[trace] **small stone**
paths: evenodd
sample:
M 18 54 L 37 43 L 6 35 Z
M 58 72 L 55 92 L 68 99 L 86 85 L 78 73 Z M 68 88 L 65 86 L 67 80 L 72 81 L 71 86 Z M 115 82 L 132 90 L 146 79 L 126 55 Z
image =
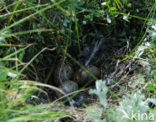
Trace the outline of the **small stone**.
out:
M 82 69 L 80 69 L 80 71 L 79 69 L 77 73 L 76 71 L 74 78 L 76 82 L 80 85 L 84 85 L 85 84 L 89 81 L 94 80 L 94 78 L 86 71 Z M 86 67 L 88 71 L 96 77 L 99 78 L 100 76 L 100 70 L 95 66 L 91 65 Z

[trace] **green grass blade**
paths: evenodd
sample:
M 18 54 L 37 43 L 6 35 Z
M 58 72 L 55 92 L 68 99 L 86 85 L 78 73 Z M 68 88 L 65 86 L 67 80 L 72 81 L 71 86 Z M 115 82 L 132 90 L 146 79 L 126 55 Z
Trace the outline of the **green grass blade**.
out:
M 48 6 L 30 15 L 16 22 L 9 26 L 8 26 L 0 31 L 0 33 L 1 33 L 13 27 L 26 21 L 27 20 L 31 19 L 32 18 L 36 15 L 51 8 L 55 6 L 64 2 L 66 0 L 61 0 L 63 1 L 60 1 L 51 5 Z

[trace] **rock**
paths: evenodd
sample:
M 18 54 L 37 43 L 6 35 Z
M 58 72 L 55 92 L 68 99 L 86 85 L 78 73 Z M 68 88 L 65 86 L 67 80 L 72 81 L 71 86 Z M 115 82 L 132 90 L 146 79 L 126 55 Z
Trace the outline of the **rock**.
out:
M 89 81 L 94 80 L 94 78 L 86 71 L 82 69 L 79 69 L 81 70 L 77 70 L 79 71 L 75 73 L 74 79 L 80 86 L 85 84 Z M 91 66 L 87 66 L 86 69 L 92 74 L 96 77 L 99 78 L 100 76 L 100 71 L 96 66 L 90 65 Z
M 57 85 L 61 85 L 63 82 L 68 80 L 72 77 L 73 73 L 73 69 L 71 65 L 68 63 L 59 63 L 56 68 L 55 72 L 54 73 L 54 78 L 55 82 Z
M 76 91 L 77 89 L 78 91 L 78 84 L 76 82 L 69 80 L 64 82 L 58 87 L 66 94 Z M 58 96 L 62 96 L 64 94 L 61 95 L 59 92 Z

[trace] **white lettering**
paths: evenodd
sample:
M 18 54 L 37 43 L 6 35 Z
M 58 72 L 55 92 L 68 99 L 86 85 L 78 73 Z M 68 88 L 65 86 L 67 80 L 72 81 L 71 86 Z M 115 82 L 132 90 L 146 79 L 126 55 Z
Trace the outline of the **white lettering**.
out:
M 136 112 L 135 115 L 132 110 L 131 120 L 137 120 L 136 116 Z
M 149 114 L 149 120 L 154 120 L 154 114 L 150 113 Z
M 146 113 L 142 113 L 141 116 L 141 120 L 148 120 L 148 115 Z
M 140 111 L 136 112 L 132 111 L 130 115 L 131 115 L 130 118 L 125 116 L 124 117 L 128 119 L 135 120 L 147 120 L 145 121 L 150 120 L 154 120 L 155 119 L 154 114 L 150 113 L 141 113 Z M 124 114 L 127 115 L 128 117 L 128 114 Z

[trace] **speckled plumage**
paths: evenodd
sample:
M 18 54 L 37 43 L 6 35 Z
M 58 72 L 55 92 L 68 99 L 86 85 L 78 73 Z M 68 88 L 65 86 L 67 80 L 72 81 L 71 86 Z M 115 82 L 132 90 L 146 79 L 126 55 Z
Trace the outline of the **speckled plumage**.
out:
M 73 73 L 73 69 L 71 65 L 67 63 L 59 63 L 56 68 L 56 69 L 54 73 L 54 78 L 57 85 L 59 85 L 68 80 L 70 80 L 71 76 L 72 78 Z

